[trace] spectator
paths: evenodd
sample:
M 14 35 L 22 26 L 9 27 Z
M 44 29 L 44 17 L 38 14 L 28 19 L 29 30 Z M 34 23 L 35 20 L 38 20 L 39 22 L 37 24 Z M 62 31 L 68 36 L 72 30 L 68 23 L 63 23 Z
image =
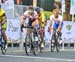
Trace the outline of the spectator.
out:
M 2 3 L 5 3 L 6 0 L 1 0 Z
M 7 37 L 5 31 L 6 33 L 7 23 L 7 18 L 5 12 L 1 7 L 1 4 L 0 7 L 0 22 L 2 25 L 2 36 L 5 43 L 5 49 L 7 49 Z
M 18 5 L 22 4 L 22 0 L 16 0 L 16 2 Z

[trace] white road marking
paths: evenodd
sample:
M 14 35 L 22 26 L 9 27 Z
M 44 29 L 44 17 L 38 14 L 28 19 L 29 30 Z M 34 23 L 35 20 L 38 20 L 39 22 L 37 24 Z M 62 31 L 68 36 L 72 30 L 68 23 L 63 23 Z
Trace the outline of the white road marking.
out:
M 73 60 L 71 59 L 65 59 L 57 58 L 53 58 L 41 57 L 37 57 L 33 56 L 35 57 L 31 56 L 23 56 L 11 55 L 0 55 L 0 57 L 5 57 L 18 58 L 26 58 L 33 59 L 46 60 L 59 61 L 64 61 L 75 62 L 74 58 Z

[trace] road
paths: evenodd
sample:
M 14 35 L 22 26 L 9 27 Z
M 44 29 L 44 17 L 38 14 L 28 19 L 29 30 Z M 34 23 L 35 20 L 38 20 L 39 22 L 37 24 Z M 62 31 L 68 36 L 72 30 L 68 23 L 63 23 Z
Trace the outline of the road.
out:
M 26 55 L 24 51 L 23 49 L 23 51 L 17 50 L 18 51 L 14 50 L 16 51 L 10 50 L 12 51 L 6 51 L 8 52 L 4 55 L 3 56 L 0 51 L 0 55 L 0 62 L 75 62 L 75 51 L 69 50 L 70 51 L 67 50 L 58 52 L 58 54 L 56 51 L 52 53 L 53 52 L 48 51 L 44 51 L 41 55 L 41 53 L 37 53 L 39 54 L 36 56 L 31 53 L 30 54 L 29 56 Z

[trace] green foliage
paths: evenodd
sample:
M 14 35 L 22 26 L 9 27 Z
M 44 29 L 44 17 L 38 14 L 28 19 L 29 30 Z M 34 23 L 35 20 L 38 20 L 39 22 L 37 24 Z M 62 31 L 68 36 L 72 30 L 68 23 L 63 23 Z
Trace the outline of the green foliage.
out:
M 44 12 L 47 20 L 49 20 L 50 16 L 52 13 L 53 12 L 45 11 Z

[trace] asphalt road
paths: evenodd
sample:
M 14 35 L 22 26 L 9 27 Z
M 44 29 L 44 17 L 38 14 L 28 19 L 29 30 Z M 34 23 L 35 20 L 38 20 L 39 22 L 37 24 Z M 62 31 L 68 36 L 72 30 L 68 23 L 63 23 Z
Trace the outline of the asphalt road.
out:
M 70 51 L 67 50 L 58 52 L 58 54 L 56 51 L 52 53 L 53 52 L 48 51 L 44 51 L 41 55 L 41 53 L 37 53 L 39 54 L 36 56 L 31 53 L 30 54 L 29 56 L 26 55 L 24 51 L 16 50 L 18 51 L 14 50 L 16 51 L 10 50 L 12 51 L 6 51 L 8 52 L 4 55 L 3 56 L 0 51 L 0 55 L 0 62 L 75 62 L 75 51 L 69 50 Z

